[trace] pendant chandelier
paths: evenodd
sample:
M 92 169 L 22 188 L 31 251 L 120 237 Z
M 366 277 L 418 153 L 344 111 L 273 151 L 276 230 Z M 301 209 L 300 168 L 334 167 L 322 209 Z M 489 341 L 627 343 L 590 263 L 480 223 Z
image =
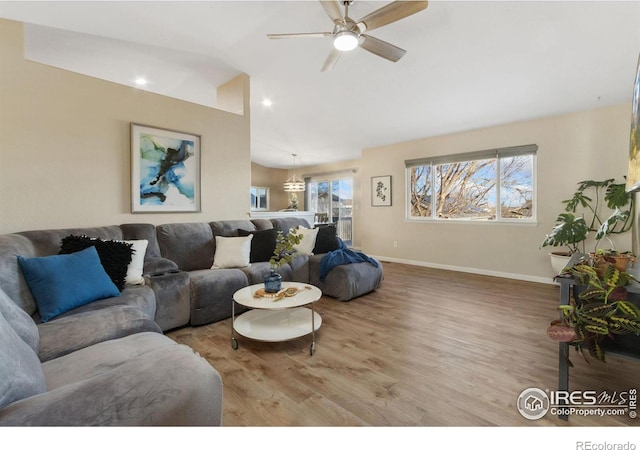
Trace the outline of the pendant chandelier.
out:
M 301 192 L 305 191 L 305 182 L 301 179 L 296 176 L 296 167 L 295 162 L 296 154 L 291 154 L 294 158 L 294 167 L 293 176 L 287 179 L 284 184 L 284 192 Z

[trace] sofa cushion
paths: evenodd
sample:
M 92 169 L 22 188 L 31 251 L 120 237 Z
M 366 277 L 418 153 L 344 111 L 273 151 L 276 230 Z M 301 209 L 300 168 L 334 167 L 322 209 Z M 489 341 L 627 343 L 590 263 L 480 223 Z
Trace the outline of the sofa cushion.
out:
M 294 249 L 296 250 L 299 255 L 312 255 L 315 246 L 316 240 L 317 235 L 319 230 L 318 228 L 310 229 L 299 226 L 297 229 L 297 234 L 302 236 L 302 241 L 298 244 L 294 245 Z
M 238 236 L 247 236 L 253 233 L 253 238 L 251 241 L 250 263 L 263 262 L 268 262 L 273 255 L 276 247 L 277 230 L 273 229 L 269 229 L 256 231 L 251 231 L 240 229 L 238 231 Z
M 128 223 L 119 225 L 123 235 L 122 239 L 130 241 L 133 240 L 148 240 L 148 245 L 146 249 L 146 257 L 160 257 L 161 255 L 157 237 L 155 225 L 146 223 Z
M 41 363 L 35 352 L 15 331 L 2 313 L 0 315 L 0 362 L 0 408 L 22 399 L 46 392 L 46 385 Z
M 36 323 L 33 320 L 29 315 L 10 299 L 2 289 L 0 289 L 0 312 L 18 335 L 37 353 L 39 346 L 39 335 Z
M 318 233 L 316 237 L 315 248 L 314 246 L 313 253 L 318 254 L 328 253 L 335 250 L 339 249 L 340 247 L 339 241 L 337 235 L 337 230 L 335 224 L 329 224 L 324 226 L 318 227 Z
M 124 289 L 128 267 L 132 258 L 132 244 L 117 240 L 106 240 L 84 236 L 69 235 L 62 239 L 61 246 L 59 254 L 67 254 L 74 253 L 92 246 L 96 248 L 100 261 L 106 272 L 120 291 Z
M 274 218 L 270 219 L 272 223 L 274 228 L 286 234 L 288 233 L 290 229 L 300 226 L 307 228 L 310 228 L 310 225 L 307 220 L 301 217 L 286 217 L 282 218 Z
M 175 262 L 180 270 L 189 271 L 203 269 L 209 269 L 212 267 L 215 250 L 215 243 L 212 230 L 209 224 L 205 223 L 175 223 L 171 224 L 160 225 L 156 227 L 159 246 L 163 257 Z
M 221 221 L 215 221 L 210 223 L 210 226 L 214 235 L 216 236 L 235 237 L 239 236 L 238 231 L 240 229 L 244 230 L 253 231 L 257 230 L 256 225 L 250 220 L 223 220 Z
M 233 294 L 238 290 L 248 285 L 247 277 L 242 269 L 235 269 L 199 270 L 190 272 L 191 308 L 190 324 L 194 326 L 202 325 L 226 319 L 231 317 Z M 237 304 L 235 312 L 238 313 L 243 309 Z
M 250 263 L 251 242 L 254 235 L 251 234 L 243 237 L 230 237 L 216 236 L 216 249 L 212 269 L 229 268 L 236 268 L 247 267 Z
M 125 279 L 125 285 L 131 285 L 144 284 L 145 281 L 143 277 L 144 265 L 147 247 L 148 247 L 148 240 L 125 240 L 124 242 L 131 245 L 131 260 L 127 267 Z
M 120 292 L 106 273 L 100 261 L 96 248 L 92 246 L 84 250 L 70 254 L 28 258 L 18 256 L 18 260 L 25 279 L 37 303 L 42 322 L 46 322 L 65 312 L 98 299 L 120 295 Z
M 151 332 L 162 333 L 162 331 L 152 318 L 136 307 L 130 306 L 117 305 L 91 310 L 84 311 L 80 313 L 62 317 L 52 321 L 38 325 L 40 336 L 40 347 L 38 355 L 42 363 L 90 346 L 103 342 L 143 332 Z

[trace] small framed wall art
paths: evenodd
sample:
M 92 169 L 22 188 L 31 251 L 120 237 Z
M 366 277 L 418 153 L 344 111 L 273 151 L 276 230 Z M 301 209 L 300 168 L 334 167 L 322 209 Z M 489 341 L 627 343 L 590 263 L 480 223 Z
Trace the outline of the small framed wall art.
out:
M 199 212 L 201 207 L 200 164 L 200 153 L 201 137 L 197 135 L 131 123 L 131 149 L 132 213 L 150 213 Z
M 389 175 L 384 176 L 376 176 L 371 178 L 371 200 L 372 206 L 392 206 L 392 190 L 391 179 L 393 178 Z

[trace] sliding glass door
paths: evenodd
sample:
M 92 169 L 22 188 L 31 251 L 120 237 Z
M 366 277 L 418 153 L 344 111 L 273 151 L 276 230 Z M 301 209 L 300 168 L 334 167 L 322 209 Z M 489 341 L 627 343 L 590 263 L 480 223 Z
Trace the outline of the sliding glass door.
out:
M 338 235 L 347 245 L 351 245 L 353 241 L 352 211 L 353 205 L 353 179 L 350 177 L 340 177 L 338 178 L 313 178 L 309 180 L 308 189 L 308 209 L 315 212 L 316 224 L 329 223 L 335 223 Z

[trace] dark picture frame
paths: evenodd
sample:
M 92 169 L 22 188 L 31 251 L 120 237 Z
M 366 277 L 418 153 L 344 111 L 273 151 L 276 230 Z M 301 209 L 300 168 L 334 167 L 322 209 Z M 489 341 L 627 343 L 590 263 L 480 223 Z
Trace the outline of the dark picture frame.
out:
M 201 135 L 131 123 L 131 169 L 132 213 L 156 213 L 201 212 L 201 170 L 200 165 Z
M 377 176 L 371 177 L 371 206 L 392 206 L 392 179 L 391 175 L 387 175 L 383 176 Z

